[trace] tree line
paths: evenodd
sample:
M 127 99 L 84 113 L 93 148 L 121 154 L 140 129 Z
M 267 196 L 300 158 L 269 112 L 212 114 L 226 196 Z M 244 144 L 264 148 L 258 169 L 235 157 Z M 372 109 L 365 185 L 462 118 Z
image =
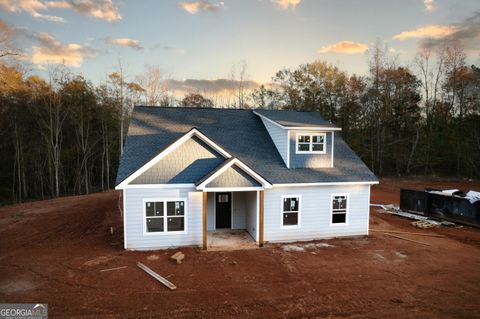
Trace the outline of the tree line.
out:
M 113 187 L 132 108 L 136 104 L 167 106 L 219 107 L 283 109 L 318 112 L 326 119 L 342 127 L 342 136 L 377 176 L 396 175 L 442 175 L 475 178 L 480 175 L 480 68 L 466 65 L 466 56 L 461 47 L 454 45 L 437 50 L 426 48 L 421 49 L 410 66 L 401 65 L 385 46 L 377 45 L 369 52 L 369 74 L 362 76 L 348 73 L 336 66 L 323 61 L 304 64 L 294 69 L 282 69 L 275 74 L 271 83 L 249 92 L 245 87 L 246 65 L 240 66 L 231 101 L 221 103 L 198 92 L 190 92 L 179 100 L 169 93 L 159 68 L 155 66 L 148 66 L 143 74 L 129 81 L 121 65 L 102 83 L 95 85 L 82 76 L 60 67 L 50 69 L 48 78 L 30 75 L 18 65 L 0 62 L 0 203 L 55 197 L 70 194 L 82 194 L 109 189 Z

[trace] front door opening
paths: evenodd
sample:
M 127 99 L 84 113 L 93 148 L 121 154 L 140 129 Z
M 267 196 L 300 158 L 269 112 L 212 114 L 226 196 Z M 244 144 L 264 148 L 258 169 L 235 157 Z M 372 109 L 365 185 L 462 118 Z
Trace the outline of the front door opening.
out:
M 216 229 L 230 229 L 232 225 L 231 226 L 232 212 L 231 210 L 232 206 L 232 193 L 216 193 L 215 198 L 216 198 L 215 203 L 216 220 L 215 225 L 216 223 Z

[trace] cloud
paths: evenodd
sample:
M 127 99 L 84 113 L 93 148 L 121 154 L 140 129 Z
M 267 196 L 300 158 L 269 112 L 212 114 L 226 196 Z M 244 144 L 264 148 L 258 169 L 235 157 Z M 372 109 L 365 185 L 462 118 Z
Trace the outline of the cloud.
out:
M 151 51 L 155 51 L 160 50 L 166 51 L 170 53 L 181 55 L 183 55 L 187 53 L 187 52 L 185 49 L 168 45 L 160 43 L 158 43 L 149 48 Z
M 442 46 L 446 44 L 450 45 L 455 43 L 460 45 L 467 50 L 480 50 L 480 10 L 463 21 L 452 26 L 452 32 L 447 33 L 442 37 L 432 37 L 426 38 L 421 41 L 421 46 L 433 48 L 434 47 Z
M 166 45 L 161 47 L 163 48 L 162 49 L 171 53 L 182 55 L 186 54 L 186 50 L 181 48 L 174 47 Z
M 318 50 L 319 53 L 336 53 L 353 54 L 362 53 L 368 50 L 368 45 L 362 43 L 358 43 L 350 41 L 341 41 L 334 44 L 328 45 L 323 47 Z
M 114 45 L 121 46 L 129 47 L 136 50 L 141 51 L 144 49 L 140 44 L 138 40 L 127 38 L 118 38 L 114 39 L 108 39 L 107 42 Z
M 119 12 L 118 7 L 114 4 L 112 0 L 66 0 L 64 1 L 53 1 L 47 2 L 46 6 L 53 8 L 69 9 L 74 11 L 80 14 L 87 16 L 105 20 L 109 22 L 120 21 L 122 17 Z
M 224 2 L 222 2 L 212 3 L 206 0 L 197 0 L 199 1 L 189 2 L 182 2 L 179 4 L 180 8 L 181 8 L 191 14 L 195 14 L 199 12 L 200 11 L 205 11 L 213 13 L 216 13 L 222 10 L 224 6 Z
M 283 10 L 286 10 L 290 8 L 293 9 L 299 4 L 300 4 L 302 0 L 271 0 L 277 7 Z
M 11 13 L 21 12 L 23 11 L 29 13 L 32 17 L 49 21 L 58 22 L 65 22 L 65 20 L 61 17 L 43 14 L 38 11 L 44 11 L 48 9 L 46 5 L 42 1 L 38 0 L 0 0 L 0 11 Z
M 38 65 L 42 65 L 51 63 L 56 64 L 64 64 L 71 67 L 80 67 L 84 59 L 94 57 L 98 52 L 88 47 L 83 47 L 76 43 L 64 44 L 57 40 L 51 35 L 47 33 L 38 33 L 34 37 L 38 43 L 38 46 L 33 46 L 32 49 L 33 50 L 31 59 L 34 64 Z
M 424 0 L 423 2 L 426 10 L 429 11 L 434 11 L 435 9 L 435 5 L 434 0 Z
M 443 38 L 456 32 L 457 30 L 456 26 L 440 25 L 428 25 L 426 26 L 421 26 L 414 30 L 410 31 L 405 31 L 398 34 L 393 37 L 393 39 L 402 40 L 413 38 L 433 38 L 438 39 Z
M 239 81 L 227 79 L 206 80 L 202 79 L 188 79 L 181 81 L 172 79 L 168 79 L 166 83 L 169 89 L 173 91 L 194 92 L 203 92 L 212 94 L 216 94 L 231 90 L 239 86 Z M 254 89 L 259 87 L 259 83 L 249 80 L 251 81 L 244 81 L 242 84 L 246 90 Z

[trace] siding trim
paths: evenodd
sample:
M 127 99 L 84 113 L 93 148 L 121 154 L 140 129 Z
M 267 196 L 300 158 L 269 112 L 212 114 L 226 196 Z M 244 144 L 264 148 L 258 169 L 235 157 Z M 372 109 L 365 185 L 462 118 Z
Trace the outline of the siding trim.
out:
M 124 189 L 122 190 L 128 189 L 142 188 L 141 189 L 147 188 L 162 189 L 167 189 L 171 188 L 175 189 L 182 188 L 194 188 L 196 184 L 130 184 L 121 189 Z
M 216 188 L 206 188 L 201 190 L 204 192 L 232 192 L 247 191 L 251 191 L 262 190 L 265 188 L 261 187 L 220 187 Z
M 335 132 L 332 132 L 332 144 L 331 159 L 331 166 L 333 169 L 334 165 L 334 142 Z
M 123 204 L 123 223 L 124 241 L 124 249 L 127 249 L 127 238 L 126 233 L 127 235 L 126 229 L 127 225 L 126 220 L 126 193 L 125 189 L 122 190 Z
M 258 243 L 259 239 L 259 227 L 260 203 L 260 191 L 258 190 L 257 189 L 256 196 L 257 194 L 256 199 L 256 240 Z
M 283 129 L 290 130 L 288 129 L 295 130 L 315 130 L 334 131 L 341 131 L 342 129 L 338 127 L 319 127 L 315 126 L 307 127 L 303 127 L 285 126 L 280 124 L 263 115 L 256 112 L 257 111 L 252 111 L 254 114 L 262 118 Z
M 369 234 L 369 226 L 370 212 L 371 190 L 371 184 L 368 189 L 367 207 L 367 237 Z
M 377 181 L 367 181 L 363 182 L 327 182 L 307 183 L 294 183 L 276 184 L 272 184 L 274 188 L 285 187 L 296 187 L 315 186 L 319 186 L 340 185 L 338 186 L 345 185 L 370 185 L 379 184 L 379 182 Z
M 290 130 L 288 130 L 287 133 L 287 168 L 290 168 Z

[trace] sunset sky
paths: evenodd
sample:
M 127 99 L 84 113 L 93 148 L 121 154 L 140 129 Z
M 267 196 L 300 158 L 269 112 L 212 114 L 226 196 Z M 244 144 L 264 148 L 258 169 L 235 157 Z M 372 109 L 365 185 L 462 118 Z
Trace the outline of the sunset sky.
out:
M 235 0 L 165 1 L 143 0 L 130 1 L 98 0 L 0 0 L 0 30 L 11 37 L 17 47 L 25 52 L 24 63 L 29 65 L 33 73 L 42 73 L 48 65 L 62 62 L 95 83 L 103 81 L 107 74 L 115 70 L 120 59 L 130 77 L 142 73 L 146 64 L 159 65 L 166 76 L 179 81 L 193 79 L 210 81 L 228 77 L 233 65 L 246 61 L 249 79 L 261 83 L 268 82 L 276 71 L 284 67 L 293 67 L 318 59 L 329 61 L 350 73 L 367 73 L 367 51 L 377 40 L 386 42 L 402 63 L 409 65 L 419 45 L 428 43 L 432 46 L 438 46 L 446 41 L 459 41 L 467 51 L 469 62 L 480 64 L 480 1 L 476 0 Z

